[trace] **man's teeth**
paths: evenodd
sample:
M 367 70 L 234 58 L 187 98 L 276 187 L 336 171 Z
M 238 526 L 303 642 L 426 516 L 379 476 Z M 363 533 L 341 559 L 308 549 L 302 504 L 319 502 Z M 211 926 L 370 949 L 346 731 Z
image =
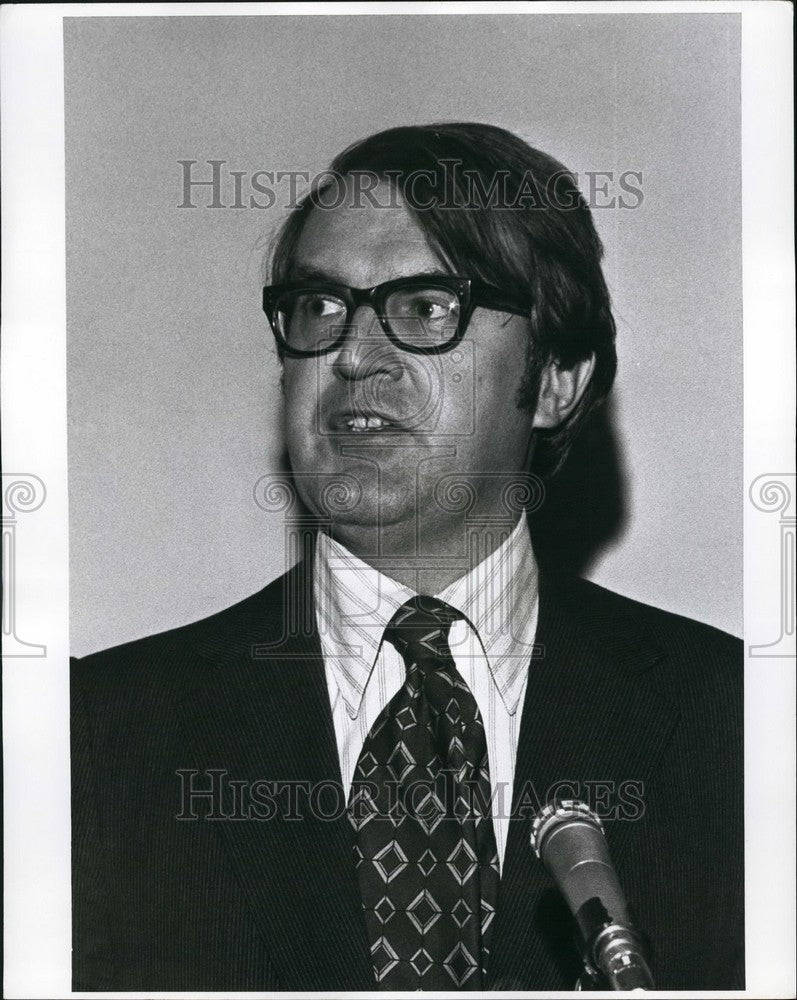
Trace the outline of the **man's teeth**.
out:
M 386 427 L 392 426 L 390 423 L 377 416 L 358 416 L 347 420 L 346 425 L 351 431 L 360 432 L 380 430 Z

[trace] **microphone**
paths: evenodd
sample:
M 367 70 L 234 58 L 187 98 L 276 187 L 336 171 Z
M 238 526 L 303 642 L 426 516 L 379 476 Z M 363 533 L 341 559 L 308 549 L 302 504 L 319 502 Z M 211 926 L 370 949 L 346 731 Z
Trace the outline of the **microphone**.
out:
M 558 804 L 550 803 L 539 812 L 532 823 L 531 846 L 548 871 L 565 900 L 576 922 L 586 971 L 593 978 L 603 975 L 614 991 L 644 991 L 655 989 L 642 940 L 630 920 L 623 890 L 611 862 L 601 822 L 585 803 L 574 800 L 562 800 Z

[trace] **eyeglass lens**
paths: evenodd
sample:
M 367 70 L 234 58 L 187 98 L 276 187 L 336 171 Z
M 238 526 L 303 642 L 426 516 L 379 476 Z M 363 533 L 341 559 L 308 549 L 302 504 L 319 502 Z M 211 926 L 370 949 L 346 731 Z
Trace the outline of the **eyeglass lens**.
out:
M 442 345 L 453 339 L 456 334 L 460 312 L 459 300 L 454 290 L 438 287 L 399 286 L 388 293 L 383 304 L 384 317 L 394 337 L 402 343 L 414 347 L 430 347 Z M 287 293 L 278 300 L 275 312 L 279 333 L 290 346 L 296 349 L 310 351 L 321 349 L 339 338 L 348 320 L 347 303 L 343 298 L 327 291 L 299 290 Z

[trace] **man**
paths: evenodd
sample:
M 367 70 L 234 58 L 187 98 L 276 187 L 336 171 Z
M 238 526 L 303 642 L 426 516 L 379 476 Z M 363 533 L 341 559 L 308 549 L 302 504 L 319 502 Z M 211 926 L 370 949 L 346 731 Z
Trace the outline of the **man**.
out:
M 724 989 L 743 986 L 742 733 L 740 644 L 727 635 L 538 567 L 525 517 L 543 495 L 542 479 L 563 463 L 573 436 L 610 390 L 615 370 L 614 325 L 600 263 L 601 245 L 574 181 L 560 165 L 504 130 L 474 123 L 390 129 L 349 148 L 282 228 L 263 302 L 283 365 L 287 450 L 302 512 L 291 527 L 302 560 L 257 595 L 206 620 L 76 661 L 73 670 L 74 987 L 95 990 L 572 990 L 583 968 L 572 920 L 529 842 L 532 820 L 545 803 L 579 798 L 602 817 L 612 856 L 639 926 L 651 943 L 650 963 L 660 989 Z

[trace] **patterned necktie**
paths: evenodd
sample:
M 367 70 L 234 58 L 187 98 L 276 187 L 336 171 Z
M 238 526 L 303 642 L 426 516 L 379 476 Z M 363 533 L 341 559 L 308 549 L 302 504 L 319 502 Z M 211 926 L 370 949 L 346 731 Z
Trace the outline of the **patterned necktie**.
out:
M 375 974 L 381 990 L 483 989 L 499 883 L 498 857 L 490 807 L 490 784 L 485 729 L 475 698 L 456 668 L 447 640 L 452 621 L 464 617 L 445 603 L 421 595 L 406 602 L 388 623 L 384 636 L 403 656 L 407 672 L 403 686 L 381 712 L 366 738 L 354 774 L 348 809 L 356 834 L 355 856 Z

